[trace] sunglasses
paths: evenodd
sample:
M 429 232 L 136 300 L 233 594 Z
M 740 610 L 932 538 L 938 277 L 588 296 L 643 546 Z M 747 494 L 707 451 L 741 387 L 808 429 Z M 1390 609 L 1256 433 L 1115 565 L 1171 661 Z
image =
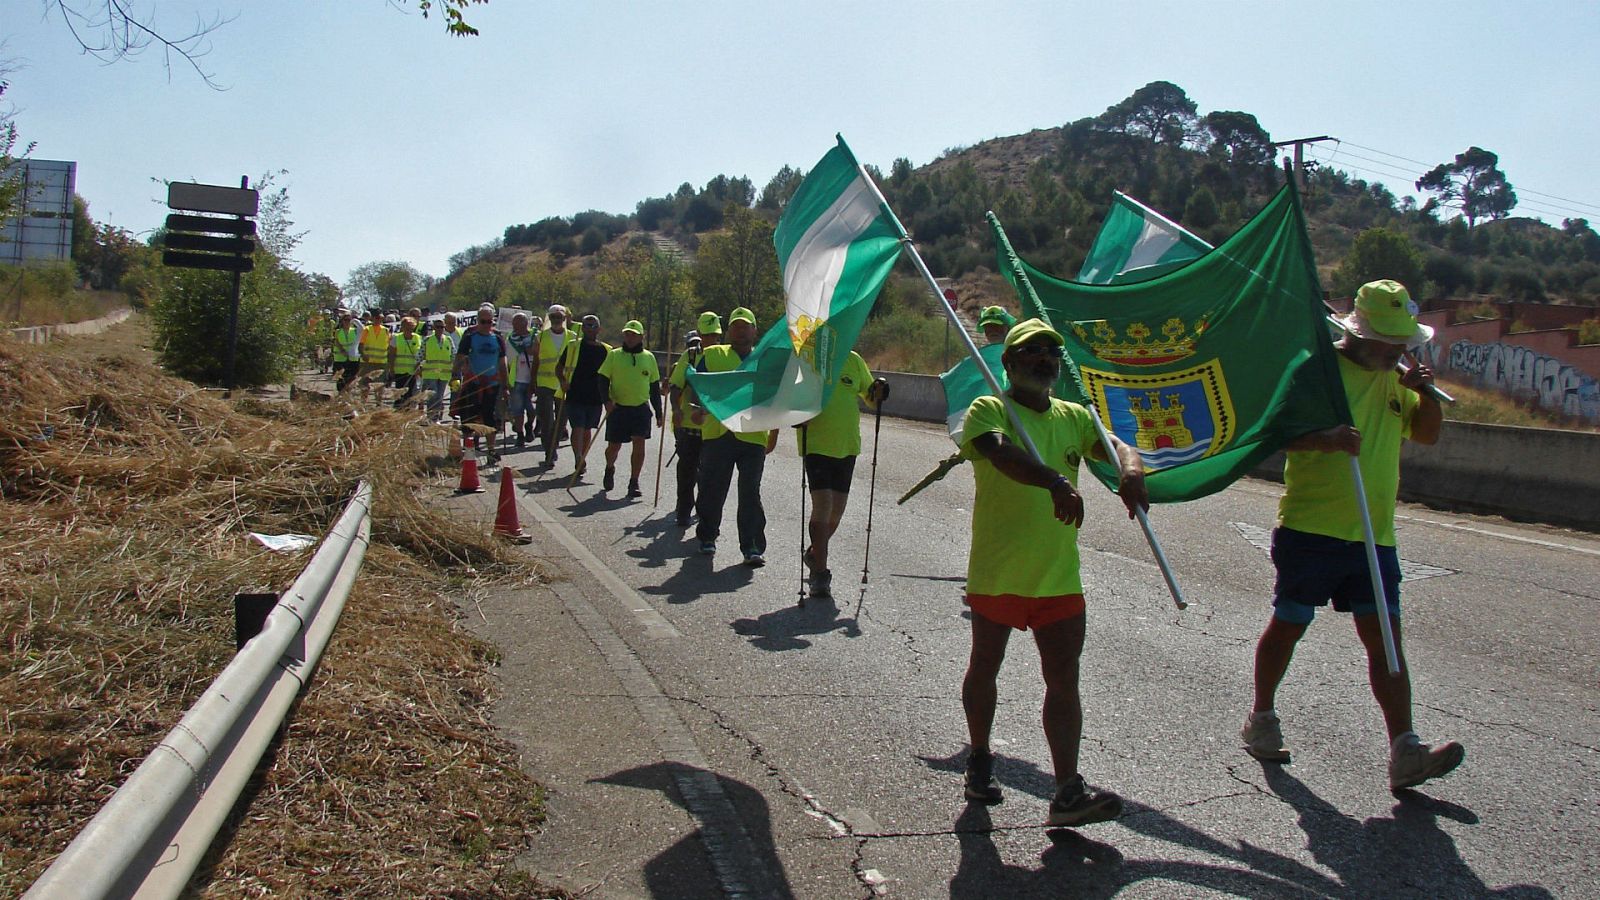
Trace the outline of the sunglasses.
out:
M 1063 357 L 1063 347 L 1052 344 L 1025 344 L 1011 348 L 1011 352 L 1024 357 L 1043 355 L 1059 359 Z

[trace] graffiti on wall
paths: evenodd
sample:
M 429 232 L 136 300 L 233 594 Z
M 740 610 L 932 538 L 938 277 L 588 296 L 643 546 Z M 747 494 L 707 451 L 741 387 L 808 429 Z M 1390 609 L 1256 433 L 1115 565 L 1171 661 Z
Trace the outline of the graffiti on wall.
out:
M 1600 421 L 1600 385 L 1585 373 L 1561 360 L 1518 345 L 1500 343 L 1480 344 L 1460 339 L 1450 346 L 1448 368 L 1470 376 L 1476 384 L 1522 399 L 1534 398 L 1542 408 L 1590 421 Z

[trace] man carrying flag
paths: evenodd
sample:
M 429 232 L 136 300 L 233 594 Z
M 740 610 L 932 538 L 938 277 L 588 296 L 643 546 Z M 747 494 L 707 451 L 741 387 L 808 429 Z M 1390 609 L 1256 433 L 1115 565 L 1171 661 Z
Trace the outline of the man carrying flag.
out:
M 1354 422 L 1307 434 L 1289 442 L 1282 497 L 1271 552 L 1277 574 L 1272 615 L 1256 649 L 1254 706 L 1241 734 L 1249 754 L 1266 761 L 1286 761 L 1290 757 L 1275 709 L 1275 695 L 1298 643 L 1319 607 L 1331 602 L 1335 610 L 1353 613 L 1355 627 L 1367 654 L 1370 687 L 1383 713 L 1390 743 L 1389 776 L 1392 789 L 1408 788 L 1450 772 L 1464 760 L 1465 748 L 1452 740 L 1430 747 L 1413 732 L 1410 678 L 1400 649 L 1399 592 L 1401 578 L 1394 528 L 1401 442 L 1406 439 L 1429 446 L 1438 440 L 1442 419 L 1440 403 L 1424 390 L 1432 379 L 1431 369 L 1418 363 L 1401 376 L 1394 369 L 1405 351 L 1428 342 L 1433 330 L 1417 322 L 1415 305 L 1400 282 L 1381 280 L 1362 285 L 1356 295 L 1353 313 L 1341 323 L 1347 331 L 1337 344 L 1339 372 Z M 1400 671 L 1387 672 L 1376 601 L 1368 570 L 1355 485 L 1344 455 L 1357 456 L 1372 523 Z
M 983 396 L 974 401 L 964 424 L 962 453 L 973 462 L 976 487 L 965 601 L 972 611 L 971 652 L 961 691 L 972 749 L 966 765 L 965 794 L 971 800 L 997 804 L 1003 798 L 994 777 L 990 736 L 997 703 L 997 678 L 1012 630 L 1033 629 L 1045 681 L 1044 728 L 1054 767 L 1057 789 L 1049 807 L 1049 826 L 1074 826 L 1115 819 L 1123 809 L 1120 796 L 1088 787 L 1078 769 L 1083 717 L 1079 689 L 1079 661 L 1085 638 L 1085 609 L 1076 534 L 1084 519 L 1083 501 L 1076 488 L 1079 462 L 1085 457 L 1105 459 L 1106 452 L 1088 409 L 1051 396 L 1051 389 L 1061 374 L 1064 338 L 1039 319 L 1027 319 L 1009 330 L 1002 361 L 1010 383 L 1007 396 L 1043 463 L 1026 450 L 1001 397 Z M 1132 516 L 1148 505 L 1140 456 L 1113 437 L 1121 498 Z
M 699 522 L 696 530 L 701 555 L 713 555 L 727 496 L 736 468 L 739 474 L 736 519 L 739 541 L 744 564 L 752 568 L 764 566 L 766 517 L 759 492 L 766 456 L 776 448 L 777 430 L 732 432 L 723 421 L 700 405 L 695 381 L 689 383 L 690 422 L 700 427 L 703 441 L 699 483 Z M 741 306 L 730 313 L 727 331 L 728 343 L 706 347 L 695 371 L 703 373 L 729 372 L 738 368 L 753 351 L 756 325 L 752 311 Z

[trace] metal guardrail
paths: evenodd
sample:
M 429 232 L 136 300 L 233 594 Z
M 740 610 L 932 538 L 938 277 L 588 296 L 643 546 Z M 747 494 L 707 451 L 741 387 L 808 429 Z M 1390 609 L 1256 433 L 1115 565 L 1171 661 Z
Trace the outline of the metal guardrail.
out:
M 29 890 L 23 900 L 143 897 L 175 898 L 184 889 L 318 661 L 339 618 L 369 544 L 372 488 L 364 481 L 305 569 L 268 615 L 260 633 L 249 640 L 201 697 Z

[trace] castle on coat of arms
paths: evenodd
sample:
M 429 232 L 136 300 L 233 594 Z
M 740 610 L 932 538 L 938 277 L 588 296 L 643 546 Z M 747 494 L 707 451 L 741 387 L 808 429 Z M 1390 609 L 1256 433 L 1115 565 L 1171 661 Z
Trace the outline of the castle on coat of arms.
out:
M 1168 393 L 1164 403 L 1158 391 L 1146 391 L 1144 399 L 1134 395 L 1129 395 L 1128 404 L 1136 425 L 1135 444 L 1138 450 L 1180 449 L 1194 444 L 1193 434 L 1183 423 L 1184 404 L 1179 393 Z

